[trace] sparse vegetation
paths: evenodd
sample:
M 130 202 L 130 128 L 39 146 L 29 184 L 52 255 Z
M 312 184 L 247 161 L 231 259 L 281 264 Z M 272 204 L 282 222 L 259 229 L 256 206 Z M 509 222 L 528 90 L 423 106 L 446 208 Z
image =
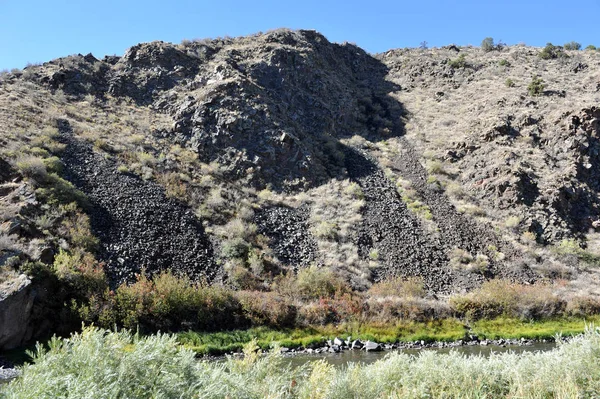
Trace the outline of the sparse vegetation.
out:
M 543 80 L 539 77 L 533 77 L 529 85 L 528 86 L 528 92 L 530 96 L 540 96 L 544 93 L 545 85 Z
M 464 54 L 461 54 L 456 58 L 448 61 L 448 64 L 451 68 L 456 69 L 461 69 L 466 67 L 467 66 L 467 62 Z

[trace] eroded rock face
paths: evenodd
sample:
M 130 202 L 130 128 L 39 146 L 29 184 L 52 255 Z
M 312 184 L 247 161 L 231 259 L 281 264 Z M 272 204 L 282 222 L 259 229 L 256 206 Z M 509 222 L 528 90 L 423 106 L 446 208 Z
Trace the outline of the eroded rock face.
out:
M 355 45 L 331 43 L 318 32 L 280 30 L 252 37 L 189 43 L 185 46 L 162 42 L 143 43 L 132 47 L 120 58 L 110 57 L 102 60 L 80 55 L 56 60 L 44 65 L 43 72 L 32 73 L 35 79 L 52 89 L 79 96 L 90 94 L 99 97 L 106 95 L 130 99 L 140 105 L 149 105 L 158 112 L 169 114 L 173 119 L 172 128 L 156 134 L 195 149 L 203 162 L 216 161 L 223 166 L 227 178 L 244 179 L 259 189 L 269 185 L 278 190 L 299 190 L 314 186 L 344 173 L 338 140 L 355 134 L 381 137 L 399 133 L 400 117 L 403 113 L 399 103 L 389 100 L 387 94 L 400 88 L 385 79 L 387 68 L 380 62 Z
M 20 275 L 17 277 L 0 284 L 0 350 L 5 350 L 14 348 L 19 346 L 30 340 L 34 332 L 31 326 L 32 313 L 35 297 L 35 291 L 32 286 L 31 281 L 26 275 Z

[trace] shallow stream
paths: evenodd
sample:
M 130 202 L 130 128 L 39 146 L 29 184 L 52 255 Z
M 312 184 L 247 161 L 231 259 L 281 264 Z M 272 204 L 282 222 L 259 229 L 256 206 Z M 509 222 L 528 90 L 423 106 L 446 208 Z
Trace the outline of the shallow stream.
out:
M 493 353 L 500 353 L 512 351 L 517 354 L 525 352 L 542 352 L 551 350 L 557 347 L 555 342 L 536 342 L 529 345 L 509 345 L 505 346 L 489 345 L 485 346 L 479 345 L 468 345 L 456 347 L 413 349 L 407 349 L 387 350 L 379 352 L 367 352 L 360 350 L 346 350 L 339 353 L 301 354 L 291 356 L 287 359 L 293 367 L 301 366 L 308 362 L 317 361 L 323 359 L 327 362 L 335 366 L 344 366 L 350 363 L 358 363 L 369 364 L 381 359 L 390 353 L 398 351 L 412 355 L 417 356 L 424 351 L 434 351 L 438 353 L 447 353 L 454 351 L 468 356 L 479 355 L 488 357 Z

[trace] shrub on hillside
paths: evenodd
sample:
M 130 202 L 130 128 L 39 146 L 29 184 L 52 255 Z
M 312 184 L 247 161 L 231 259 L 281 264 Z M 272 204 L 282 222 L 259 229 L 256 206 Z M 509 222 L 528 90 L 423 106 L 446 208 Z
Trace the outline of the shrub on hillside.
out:
M 460 54 L 457 58 L 449 61 L 448 64 L 451 68 L 456 69 L 465 68 L 467 65 L 466 59 L 464 54 Z
M 592 45 L 588 45 L 585 49 L 585 50 L 590 51 L 592 51 L 597 50 L 596 46 Z
M 175 331 L 183 329 L 212 330 L 229 329 L 246 325 L 242 313 L 242 307 L 232 291 L 216 285 L 210 286 L 192 284 L 186 277 L 178 277 L 166 271 L 151 280 L 142 274 L 134 284 L 120 286 L 111 298 L 117 324 L 132 329 L 139 328 L 143 331 Z
M 563 46 L 565 50 L 580 50 L 582 46 L 581 45 L 580 43 L 573 41 L 567 43 Z
M 546 60 L 550 59 L 563 58 L 567 58 L 568 56 L 564 51 L 562 47 L 560 46 L 555 46 L 551 43 L 547 43 L 547 45 L 538 53 L 538 57 Z
M 532 80 L 528 86 L 528 91 L 529 95 L 534 96 L 539 96 L 543 94 L 545 87 L 544 81 L 541 78 L 537 77 L 533 77 Z
M 489 37 L 487 37 L 482 41 L 481 46 L 481 47 L 484 52 L 488 52 L 492 51 L 496 49 L 493 38 Z
M 420 277 L 410 277 L 406 278 L 402 277 L 394 277 L 389 279 L 381 281 L 372 285 L 372 287 L 368 290 L 367 295 L 373 297 L 398 297 L 421 298 L 425 296 L 426 292 L 424 286 L 423 279 Z
M 23 156 L 17 160 L 16 165 L 20 172 L 25 176 L 36 180 L 37 181 L 44 181 L 48 173 L 46 166 L 43 159 L 39 157 L 35 156 Z
M 99 243 L 99 239 L 92 234 L 91 229 L 90 221 L 88 216 L 75 209 L 63 219 L 60 229 L 62 236 L 68 239 L 71 244 L 77 248 L 81 248 L 89 252 L 93 252 L 97 250 Z
M 76 250 L 69 252 L 62 250 L 55 256 L 53 267 L 57 276 L 61 281 L 69 286 L 71 291 L 78 297 L 85 298 L 97 293 L 102 293 L 108 286 L 102 264 L 96 261 L 92 255 L 77 248 Z
M 333 297 L 336 293 L 339 294 L 350 291 L 349 287 L 341 278 L 337 276 L 329 269 L 312 266 L 299 271 L 296 278 L 296 287 L 298 295 L 303 299 L 307 300 L 311 299 L 328 298 Z

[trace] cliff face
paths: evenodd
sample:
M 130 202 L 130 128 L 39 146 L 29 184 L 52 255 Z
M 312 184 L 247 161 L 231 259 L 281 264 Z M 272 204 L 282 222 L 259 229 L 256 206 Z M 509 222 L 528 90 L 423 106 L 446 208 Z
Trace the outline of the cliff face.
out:
M 29 243 L 48 249 L 45 257 L 80 248 L 96 255 L 114 284 L 131 281 L 144 270 L 150 274 L 169 269 L 197 280 L 222 281 L 240 288 L 267 289 L 275 275 L 315 264 L 333 269 L 359 290 L 390 276 L 421 276 L 428 291 L 445 294 L 475 287 L 494 276 L 530 283 L 546 276 L 578 278 L 585 262 L 597 262 L 595 228 L 600 227 L 598 195 L 600 54 L 594 52 L 568 51 L 563 59 L 542 60 L 537 49 L 517 45 L 485 53 L 479 48 L 403 49 L 372 56 L 352 44 L 333 44 L 317 32 L 281 30 L 248 37 L 188 42 L 179 45 L 157 42 L 134 45 L 121 57 L 70 56 L 3 76 L 0 81 L 1 157 L 24 175 L 34 201 L 21 213 L 4 198 L 1 224 L 11 227 L 20 216 L 28 227 L 17 233 L 4 229 L 5 251 L 18 251 L 24 259 L 42 259 Z M 89 233 L 92 245 L 83 244 L 73 233 L 73 217 Z M 533 97 L 527 87 L 538 74 L 546 86 Z M 81 214 L 64 207 L 72 195 Z

